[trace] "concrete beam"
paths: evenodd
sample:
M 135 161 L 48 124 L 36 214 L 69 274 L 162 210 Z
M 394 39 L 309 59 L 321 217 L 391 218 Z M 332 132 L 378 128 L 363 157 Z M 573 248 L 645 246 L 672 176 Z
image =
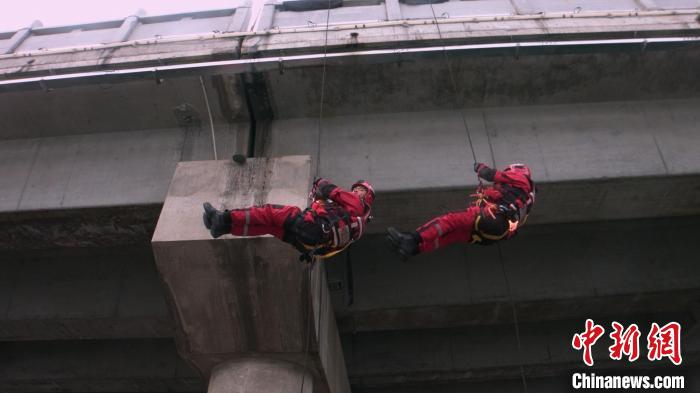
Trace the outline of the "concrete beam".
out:
M 473 172 L 472 147 L 478 161 L 501 167 L 512 162 L 525 162 L 531 167 L 534 179 L 541 184 L 558 182 L 576 184 L 637 178 L 670 177 L 696 174 L 700 169 L 700 162 L 694 153 L 700 142 L 694 132 L 698 117 L 695 109 L 700 103 L 700 99 L 688 99 L 581 103 L 575 104 L 496 107 L 458 111 L 431 111 L 370 114 L 324 118 L 319 135 L 316 117 L 274 121 L 268 133 L 258 133 L 257 155 L 272 156 L 313 151 L 312 162 L 320 161 L 320 173 L 342 184 L 351 183 L 359 177 L 373 180 L 378 192 L 399 192 L 403 190 L 446 190 L 476 186 L 477 180 Z M 320 142 L 320 157 L 315 154 Z
M 395 308 L 383 308 L 363 310 L 344 310 L 345 304 L 336 307 L 338 315 L 338 328 L 341 333 L 354 333 L 384 331 L 434 329 L 470 326 L 481 326 L 486 329 L 490 325 L 512 323 L 512 309 L 509 301 L 462 304 L 439 304 L 428 306 L 407 306 Z M 529 323 L 578 318 L 592 318 L 596 319 L 619 318 L 648 313 L 687 313 L 691 304 L 700 300 L 700 289 L 657 292 L 640 292 L 615 295 L 605 295 L 593 297 L 552 298 L 538 301 L 515 299 L 515 308 L 520 322 Z M 361 296 L 361 292 L 356 292 L 357 296 Z
M 575 372 L 621 375 L 641 373 L 656 375 L 669 372 L 673 375 L 686 375 L 687 385 L 694 386 L 700 383 L 698 375 L 674 366 L 670 361 L 652 362 L 646 360 L 644 342 L 652 322 L 663 323 L 674 318 L 661 317 L 651 318 L 641 316 L 619 322 L 624 324 L 637 323 L 642 331 L 640 346 L 642 356 L 632 364 L 627 361 L 614 361 L 609 358 L 608 348 L 613 341 L 608 337 L 604 337 L 592 348 L 595 365 L 593 369 L 584 365 L 581 352 L 574 350 L 571 346 L 571 339 L 574 334 L 583 331 L 585 320 L 564 321 L 542 324 L 519 324 L 521 346 L 519 350 L 513 324 L 494 326 L 487 329 L 480 327 L 457 329 L 366 333 L 344 337 L 348 365 L 353 389 L 374 389 L 404 386 L 417 386 L 431 384 L 456 384 L 468 382 L 517 380 L 521 377 L 520 364 L 527 380 L 557 376 L 559 391 L 565 391 L 571 388 L 571 375 Z M 700 352 L 686 348 L 683 352 L 683 365 L 693 370 L 700 364 Z M 595 320 L 606 329 L 606 334 L 611 330 L 610 320 Z
M 347 336 L 348 363 L 356 367 L 352 392 L 379 393 L 408 392 L 412 393 L 435 392 L 445 393 L 470 392 L 492 392 L 495 387 L 500 392 L 514 393 L 523 391 L 514 347 L 506 348 L 514 342 L 512 325 L 489 330 L 446 330 Z M 0 390 L 9 393 L 27 393 L 64 391 L 165 392 L 201 393 L 206 391 L 207 383 L 178 356 L 172 340 L 113 340 L 99 341 L 77 340 L 72 341 L 0 343 L 0 349 L 4 355 L 0 360 Z M 526 351 L 524 358 L 527 382 L 529 389 L 548 393 L 564 391 L 570 387 L 571 375 L 574 371 L 591 372 L 583 369 L 579 353 L 569 348 L 570 335 L 581 330 L 583 324 L 579 321 L 555 324 L 524 326 L 523 344 Z M 699 383 L 697 347 L 684 352 L 684 367 L 672 367 L 665 361 L 656 364 L 651 368 L 627 363 L 604 361 L 606 347 L 601 342 L 593 348 L 596 361 L 595 372 L 601 374 L 605 372 L 627 375 L 686 375 L 686 389 L 691 389 Z M 491 337 L 499 333 L 503 335 L 491 347 L 492 341 L 478 343 L 478 339 Z M 489 371 L 485 366 L 503 353 L 498 367 Z M 436 364 L 457 366 L 450 369 L 432 369 Z M 645 320 L 635 319 L 642 329 L 646 329 Z M 500 372 L 500 377 L 482 379 L 488 374 L 495 377 Z M 406 356 L 393 363 L 397 356 Z M 362 365 L 370 357 L 370 364 Z M 389 371 L 380 376 L 378 371 Z
M 148 245 L 156 225 L 162 204 L 150 204 L 152 205 L 70 209 L 53 209 L 5 213 L 0 214 L 0 251 L 40 250 L 47 250 L 59 247 L 108 247 L 138 245 Z
M 583 223 L 579 224 L 527 226 L 515 238 L 501 244 L 502 260 L 498 248 L 467 245 L 456 245 L 411 259 L 408 263 L 403 263 L 385 247 L 383 236 L 370 236 L 355 244 L 346 256 L 341 256 L 329 262 L 329 279 L 347 288 L 351 274 L 353 285 L 353 305 L 338 301 L 335 306 L 342 331 L 364 331 L 443 327 L 501 323 L 510 320 L 510 292 L 523 321 L 548 320 L 590 316 L 606 317 L 636 312 L 688 312 L 698 300 L 700 287 L 693 278 L 699 274 L 694 255 L 700 254 L 700 248 L 695 240 L 700 234 L 695 217 L 682 218 Z M 344 257 L 352 260 L 352 272 L 347 272 Z
M 642 37 L 697 34 L 700 27 L 695 19 L 697 14 L 694 10 L 645 12 L 636 10 L 632 7 L 627 11 L 575 13 L 573 8 L 567 12 L 547 13 L 535 13 L 527 15 L 489 15 L 479 14 L 460 17 L 453 14 L 446 19 L 439 18 L 443 12 L 437 4 L 434 9 L 440 21 L 439 31 L 434 22 L 430 9 L 421 17 L 406 15 L 410 8 L 402 8 L 404 19 L 385 22 L 368 21 L 364 23 L 337 23 L 329 29 L 326 40 L 325 26 L 314 29 L 306 29 L 298 27 L 268 30 L 270 34 L 253 36 L 245 39 L 241 47 L 243 56 L 274 56 L 283 53 L 315 53 L 327 45 L 331 48 L 352 46 L 364 48 L 397 48 L 415 46 L 419 43 L 442 45 L 443 41 L 449 43 L 484 43 L 522 41 L 541 38 L 547 40 L 596 39 L 628 37 Z M 357 33 L 357 37 L 351 37 L 350 33 Z M 306 22 L 300 20 L 299 26 Z
M 200 393 L 206 391 L 206 383 L 183 361 L 179 358 L 172 339 L 158 340 L 110 340 L 96 341 L 88 340 L 0 343 L 0 350 L 4 354 L 0 359 L 0 390 L 8 393 L 53 392 L 57 390 L 91 392 L 165 392 Z
M 629 102 L 618 102 L 541 106 L 503 107 L 464 111 L 476 160 L 500 167 L 513 162 L 526 162 L 531 168 L 540 190 L 530 223 L 548 223 L 700 214 L 700 205 L 691 202 L 698 199 L 700 162 L 694 152 L 700 148 L 700 139 L 695 136 L 697 99 Z M 316 118 L 275 120 L 268 133 L 259 133 L 259 155 L 271 156 L 311 152 L 313 163 L 320 162 L 319 174 L 347 187 L 360 177 L 372 181 L 379 195 L 375 207 L 375 221 L 367 228 L 373 232 L 381 232 L 385 226 L 398 224 L 410 229 L 443 212 L 464 208 L 470 200 L 468 196 L 476 185 L 469 139 L 459 112 L 428 112 L 342 116 L 324 119 L 319 137 Z M 320 158 L 315 154 L 320 142 Z
M 676 176 L 663 179 L 657 177 L 616 179 L 584 182 L 540 183 L 537 207 L 528 223 L 528 228 L 542 224 L 588 222 L 592 220 L 625 219 L 697 215 L 700 210 L 695 204 L 688 204 L 688 200 L 697 200 L 700 183 L 700 176 Z M 27 211 L 0 214 L 0 249 L 7 250 L 32 249 L 47 249 L 66 246 L 92 247 L 143 244 L 148 243 L 162 205 L 153 205 L 55 210 Z M 386 226 L 397 226 L 406 230 L 414 229 L 428 220 L 449 211 L 463 209 L 468 203 L 467 196 L 473 192 L 474 188 L 460 187 L 453 190 L 407 190 L 400 192 L 381 192 L 379 201 L 375 203 L 375 218 L 367 230 L 367 234 L 384 234 Z M 338 182 L 342 187 L 352 184 Z M 675 194 L 669 194 L 669 190 L 677 190 Z M 631 196 L 629 190 L 637 190 Z
M 212 239 L 202 224 L 201 204 L 207 200 L 221 207 L 232 209 L 268 203 L 305 206 L 310 180 L 310 161 L 307 156 L 270 159 L 263 158 L 251 159 L 242 165 L 227 161 L 214 161 L 179 163 L 175 173 L 152 242 L 156 263 L 166 287 L 166 296 L 176 322 L 178 351 L 207 378 L 216 366 L 226 361 L 252 355 L 292 362 L 309 369 L 319 390 L 334 393 L 348 393 L 349 389 L 338 335 L 326 285 L 323 264 L 316 264 L 312 272 L 305 270 L 298 260 L 298 252 L 288 245 L 272 237 L 236 238 L 228 235 L 223 239 Z M 314 330 L 309 325 L 313 320 Z
M 539 184 L 539 197 L 529 224 L 556 223 L 700 214 L 700 205 L 692 202 L 700 199 L 700 161 L 695 153 L 700 149 L 700 139 L 696 134 L 698 99 L 681 99 L 494 108 L 464 111 L 477 160 L 502 166 L 511 162 L 527 162 Z M 0 207 L 9 213 L 1 217 L 5 237 L 0 239 L 5 247 L 47 248 L 56 245 L 122 244 L 127 241 L 144 242 L 153 227 L 153 217 L 162 201 L 176 161 L 211 157 L 211 139 L 204 131 L 174 132 L 166 130 L 7 141 L 0 149 L 0 162 L 10 175 L 0 179 L 3 190 Z M 258 156 L 312 154 L 312 166 L 317 162 L 316 151 L 320 145 L 320 174 L 345 187 L 360 177 L 372 181 L 378 193 L 373 223 L 367 228 L 372 233 L 382 233 L 387 225 L 410 229 L 439 214 L 465 207 L 476 182 L 468 140 L 459 111 L 427 112 L 344 116 L 324 119 L 320 137 L 316 119 L 310 118 L 260 122 L 256 143 Z M 221 152 L 233 152 L 241 141 L 231 134 L 218 140 Z M 69 211 L 99 206 L 108 209 Z
M 179 64 L 194 62 L 203 62 L 215 60 L 234 59 L 238 50 L 240 40 L 236 39 L 230 39 L 212 38 L 213 32 L 196 38 L 183 41 L 166 40 L 161 42 L 144 40 L 138 44 L 134 42 L 126 42 L 122 44 L 111 45 L 94 44 L 83 50 L 69 49 L 63 52 L 53 53 L 49 51 L 35 51 L 31 53 L 23 53 L 17 56 L 0 58 L 0 75 L 15 77 L 35 75 L 54 75 L 59 69 L 67 73 L 76 71 L 99 70 L 106 68 L 142 67 L 150 65 Z M 105 52 L 110 53 L 105 58 Z
M 652 100 L 697 97 L 700 81 L 695 76 L 693 65 L 700 63 L 700 46 L 684 49 L 646 50 L 636 47 L 630 51 L 597 48 L 589 50 L 578 48 L 567 51 L 550 50 L 543 53 L 528 53 L 526 49 L 505 51 L 501 53 L 477 54 L 466 52 L 449 52 L 448 58 L 456 83 L 457 94 L 441 52 L 418 55 L 395 53 L 383 59 L 344 59 L 340 61 L 328 60 L 324 93 L 324 120 L 334 116 L 372 116 L 383 113 L 415 112 L 442 111 L 460 107 L 481 109 L 485 107 L 499 111 L 509 106 L 574 104 L 595 102 Z M 283 74 L 274 70 L 264 74 L 276 119 L 314 118 L 318 117 L 323 69 L 320 65 L 315 67 L 295 68 L 286 65 Z
M 175 133 L 178 129 L 189 130 L 196 135 L 201 134 L 211 142 L 208 115 L 199 77 L 157 79 L 151 74 L 148 80 L 109 83 L 44 90 L 16 92 L 6 92 L 0 95 L 0 114 L 3 120 L 0 124 L 0 140 L 51 137 L 104 133 L 157 131 Z M 208 97 L 217 136 L 221 141 L 241 128 L 247 131 L 248 113 L 239 87 L 229 81 L 227 88 L 241 97 L 228 100 L 235 103 L 233 113 L 224 100 L 215 94 L 218 87 L 205 78 L 205 86 L 210 93 Z
M 700 235 L 696 227 L 697 217 L 537 226 L 524 228 L 517 238 L 503 244 L 503 261 L 520 320 L 525 323 L 577 318 L 607 318 L 646 313 L 683 313 L 694 310 L 700 298 L 700 289 L 692 278 L 698 276 L 693 256 L 700 251 L 693 240 Z M 40 251 L 22 250 L 3 254 L 0 274 L 0 340 L 36 340 L 143 337 L 172 337 L 175 329 L 167 311 L 148 246 L 103 248 L 81 248 Z M 340 332 L 357 332 L 443 328 L 507 323 L 512 319 L 508 291 L 497 251 L 494 247 L 455 246 L 402 264 L 384 246 L 382 236 L 367 235 L 350 250 L 326 263 L 331 290 L 328 306 L 332 303 Z M 348 292 L 351 280 L 353 305 L 348 305 Z M 352 263 L 352 271 L 347 271 L 346 258 Z
M 0 198 L 0 212 L 11 213 L 22 211 L 56 210 L 124 206 L 140 206 L 163 203 L 171 176 L 178 162 L 212 158 L 214 153 L 211 133 L 202 125 L 190 128 L 106 133 L 3 141 L 0 147 L 0 166 L 9 173 L 0 182 L 4 191 Z M 241 140 L 237 138 L 237 131 L 246 135 L 248 130 L 235 127 L 220 129 L 216 144 L 219 156 L 230 158 Z
M 66 248 L 43 251 L 31 251 L 3 252 L 0 265 L 0 341 L 31 340 L 35 341 L 85 339 L 168 338 L 174 337 L 174 328 L 161 289 L 150 247 L 144 245 L 135 247 Z

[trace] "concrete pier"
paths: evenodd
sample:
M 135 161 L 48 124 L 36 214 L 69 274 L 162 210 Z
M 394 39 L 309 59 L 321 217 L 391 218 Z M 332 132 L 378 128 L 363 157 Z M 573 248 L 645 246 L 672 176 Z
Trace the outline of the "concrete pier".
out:
M 241 390 L 241 392 L 284 392 L 293 390 L 291 380 L 306 373 L 311 377 L 315 392 L 349 393 L 349 387 L 340 343 L 321 263 L 312 268 L 298 261 L 298 252 L 290 246 L 271 236 L 249 237 L 224 236 L 213 240 L 202 223 L 202 203 L 208 201 L 221 208 L 231 209 L 269 203 L 305 206 L 310 176 L 310 159 L 307 155 L 290 157 L 252 159 L 241 165 L 228 161 L 207 161 L 180 163 L 176 169 L 152 241 L 157 268 L 166 288 L 166 298 L 176 324 L 176 340 L 179 353 L 206 378 L 215 374 L 209 391 L 216 392 L 241 379 L 262 378 L 260 390 Z M 275 380 L 281 385 L 272 390 L 261 386 Z M 261 358 L 255 361 L 241 361 L 251 357 Z M 257 371 L 249 371 L 251 363 Z
M 209 384 L 208 393 L 313 393 L 313 377 L 307 370 L 296 364 L 279 360 L 260 358 L 251 358 L 249 359 L 238 359 L 226 362 L 218 366 L 213 370 Z

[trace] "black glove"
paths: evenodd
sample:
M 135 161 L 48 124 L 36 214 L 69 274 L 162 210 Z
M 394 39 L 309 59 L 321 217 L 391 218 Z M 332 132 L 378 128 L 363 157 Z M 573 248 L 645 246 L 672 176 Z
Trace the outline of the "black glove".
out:
M 313 183 L 310 195 L 311 198 L 315 200 L 324 198 L 321 194 L 320 187 L 320 186 L 325 184 L 328 183 L 328 180 L 323 178 L 316 178 Z
M 479 177 L 491 182 L 493 182 L 494 178 L 495 178 L 496 170 L 493 169 L 482 163 L 475 163 L 474 166 L 474 170 L 478 175 Z
M 330 183 L 328 179 L 323 178 L 319 177 L 314 180 L 313 186 L 318 188 L 321 185 Z
M 323 178 L 318 178 L 314 183 L 314 199 L 328 199 L 331 193 L 337 186 L 333 184 L 328 180 Z

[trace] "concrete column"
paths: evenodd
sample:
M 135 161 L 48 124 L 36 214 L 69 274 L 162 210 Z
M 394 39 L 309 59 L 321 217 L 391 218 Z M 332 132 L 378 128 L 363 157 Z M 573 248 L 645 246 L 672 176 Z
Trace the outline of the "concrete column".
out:
M 265 358 L 242 358 L 223 363 L 213 369 L 209 384 L 208 393 L 313 393 L 313 376 L 304 368 L 296 364 L 280 360 Z
M 166 294 L 176 327 L 176 341 L 179 353 L 207 379 L 221 363 L 252 357 L 288 362 L 299 366 L 306 365 L 318 392 L 346 393 L 350 391 L 341 347 L 322 262 L 311 269 L 298 260 L 298 252 L 291 246 L 271 236 L 247 237 L 224 236 L 213 240 L 202 224 L 202 202 L 209 201 L 219 208 L 231 209 L 266 204 L 281 204 L 305 207 L 311 178 L 309 156 L 292 156 L 271 159 L 263 158 L 250 159 L 242 165 L 229 161 L 180 162 L 176 169 L 152 241 L 156 265 L 166 288 Z M 237 375 L 249 368 L 234 366 L 230 375 Z M 224 377 L 224 381 L 239 378 L 256 378 L 254 373 L 249 376 Z M 276 365 L 274 373 L 283 373 Z M 257 369 L 262 375 L 267 368 Z

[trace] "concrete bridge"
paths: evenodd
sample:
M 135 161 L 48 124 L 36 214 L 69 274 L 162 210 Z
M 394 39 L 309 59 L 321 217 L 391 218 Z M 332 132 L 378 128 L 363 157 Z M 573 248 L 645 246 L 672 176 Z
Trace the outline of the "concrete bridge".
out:
M 476 0 L 418 4 L 396 0 L 331 2 L 332 9 L 305 0 L 267 3 L 258 16 L 247 3 L 231 9 L 165 16 L 138 16 L 82 26 L 42 27 L 39 22 L 19 31 L 0 33 L 0 354 L 0 390 L 10 392 L 204 392 L 225 385 L 209 383 L 211 368 L 251 356 L 287 379 L 275 385 L 281 391 L 299 391 L 298 377 L 312 379 L 312 391 L 397 392 L 525 391 L 551 392 L 569 389 L 572 372 L 685 375 L 689 392 L 700 387 L 700 342 L 697 331 L 700 290 L 697 265 L 700 205 L 700 75 L 700 3 L 696 0 L 625 0 L 601 2 Z M 370 232 L 346 252 L 330 260 L 306 282 L 302 273 L 294 287 L 328 295 L 325 329 L 305 357 L 298 314 L 278 323 L 300 327 L 301 335 L 289 334 L 289 356 L 268 356 L 272 351 L 235 351 L 204 366 L 183 347 L 182 305 L 194 297 L 174 297 L 151 242 L 178 168 L 216 159 L 228 166 L 233 153 L 249 156 L 248 164 L 306 155 L 307 175 L 299 177 L 297 194 L 303 195 L 314 172 L 345 186 L 362 177 L 375 183 L 378 196 Z M 402 264 L 383 247 L 383 229 L 390 224 L 410 230 L 432 216 L 463 207 L 476 184 L 472 167 L 472 146 L 478 160 L 498 166 L 521 161 L 530 165 L 541 190 L 531 220 L 516 238 L 497 247 L 455 246 Z M 586 317 L 608 328 L 611 320 L 638 324 L 645 335 L 652 322 L 679 321 L 683 327 L 683 366 L 640 360 L 633 364 L 608 359 L 606 343 L 595 346 L 596 367 L 587 369 L 570 343 L 572 335 L 583 330 Z M 338 343 L 333 378 L 320 337 Z M 250 252 L 270 246 L 294 253 L 269 239 L 258 239 Z M 309 296 L 290 308 L 304 317 Z M 284 263 L 289 272 L 304 273 L 303 266 Z M 237 250 L 231 239 L 211 243 Z M 193 183 L 191 193 L 207 188 Z M 253 382 L 266 379 L 250 373 Z M 218 381 L 239 381 L 229 375 Z

